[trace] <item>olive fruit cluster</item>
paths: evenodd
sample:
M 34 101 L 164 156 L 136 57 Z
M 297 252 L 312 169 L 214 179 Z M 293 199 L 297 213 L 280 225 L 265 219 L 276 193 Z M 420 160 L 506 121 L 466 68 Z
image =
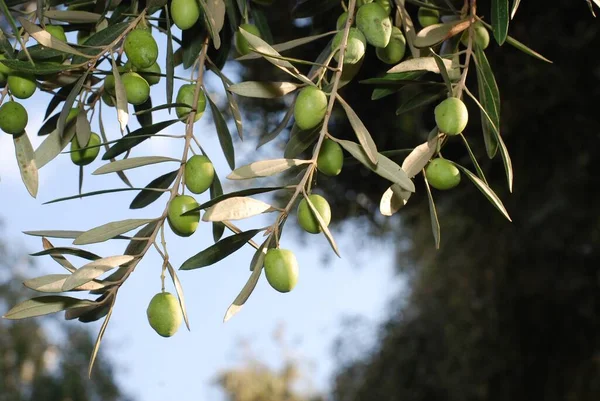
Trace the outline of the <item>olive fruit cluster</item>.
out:
M 150 98 L 150 86 L 156 84 L 160 81 L 160 67 L 157 63 L 158 53 L 158 46 L 154 38 L 149 30 L 140 27 L 130 32 L 125 39 L 123 49 L 128 59 L 127 63 L 118 70 L 122 73 L 121 77 L 128 103 L 135 105 L 139 105 L 144 103 Z M 103 101 L 110 106 L 114 106 L 115 88 L 115 79 L 113 75 L 109 75 L 105 78 L 104 85 Z
M 187 195 L 178 195 L 173 198 L 169 204 L 167 212 L 167 220 L 173 232 L 177 235 L 184 237 L 191 236 L 196 230 L 200 220 L 200 214 L 199 210 L 194 210 L 198 205 L 194 197 Z M 206 156 L 198 155 L 194 155 L 185 163 L 183 178 L 187 189 L 194 194 L 200 194 L 209 189 L 213 182 L 215 174 L 213 163 Z
M 344 64 L 356 64 L 363 58 L 368 44 L 375 46 L 377 57 L 386 64 L 396 64 L 404 57 L 406 48 L 406 40 L 400 29 L 393 26 L 390 16 L 393 5 L 389 0 L 362 0 L 357 3 L 358 9 L 356 15 L 356 27 L 351 27 L 348 34 L 348 38 L 344 55 Z M 344 34 L 342 30 L 346 24 L 348 14 L 345 12 L 339 16 L 336 25 L 338 31 L 333 40 L 331 46 L 333 51 L 337 50 L 340 46 Z M 335 53 L 335 59 L 339 61 L 339 52 Z

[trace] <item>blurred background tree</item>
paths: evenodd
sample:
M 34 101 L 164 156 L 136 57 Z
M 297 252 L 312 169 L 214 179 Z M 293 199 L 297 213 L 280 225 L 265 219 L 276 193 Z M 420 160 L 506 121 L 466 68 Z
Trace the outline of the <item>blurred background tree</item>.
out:
M 41 319 L 28 319 L 16 321 L 0 319 L 0 401 L 127 401 L 132 399 L 123 393 L 116 380 L 116 372 L 107 359 L 101 355 L 95 364 L 93 381 L 88 379 L 87 372 L 89 357 L 93 349 L 95 340 L 85 328 L 78 324 L 69 324 L 60 320 L 63 315 L 57 315 Z M 21 283 L 25 275 L 29 276 L 34 267 L 31 258 L 15 252 L 0 240 L 0 304 L 3 310 L 21 300 L 27 295 Z
M 379 199 L 388 185 L 360 166 L 347 166 L 340 176 L 330 179 L 319 175 L 318 189 L 328 198 L 337 222 L 353 219 L 355 231 L 397 236 L 397 271 L 410 279 L 410 294 L 398 294 L 397 307 L 390 311 L 389 321 L 382 326 L 378 345 L 358 359 L 346 357 L 353 354 L 354 341 L 342 335 L 334 397 L 339 401 L 436 400 L 597 400 L 600 396 L 600 201 L 597 146 L 600 136 L 597 107 L 600 99 L 600 56 L 593 50 L 600 48 L 600 25 L 582 1 L 545 4 L 525 0 L 511 25 L 510 34 L 555 62 L 547 65 L 506 46 L 491 45 L 487 52 L 498 81 L 502 99 L 502 130 L 514 164 L 515 184 L 513 195 L 506 192 L 501 161 L 479 158 L 487 177 L 506 205 L 515 223 L 508 224 L 468 181 L 448 193 L 434 192 L 442 229 L 441 250 L 435 251 L 423 183 L 404 209 L 393 218 L 383 218 L 378 211 Z M 397 117 L 394 111 L 402 99 L 400 94 L 369 102 L 373 86 L 345 87 L 343 95 L 365 122 L 380 150 L 402 149 L 423 142 L 428 131 L 434 126 L 432 109 L 426 107 L 411 114 Z M 333 29 L 341 8 L 313 17 L 314 24 L 294 23 L 290 11 L 294 2 L 277 2 L 264 9 L 276 43 Z M 256 109 L 255 118 L 271 129 L 279 116 L 272 100 L 266 105 L 252 101 L 244 106 Z M 484 155 L 476 106 L 469 102 L 471 121 L 465 133 L 478 155 Z M 244 63 L 243 80 L 273 80 L 272 72 L 264 62 Z M 387 69 L 369 51 L 357 79 L 373 76 Z M 461 144 L 448 144 L 443 156 L 467 166 L 472 165 Z M 338 138 L 352 138 L 353 132 L 345 118 L 338 118 L 329 130 Z M 289 54 L 297 58 L 314 59 L 324 44 L 317 41 Z M 478 2 L 479 8 L 489 22 L 488 2 Z M 284 132 L 278 140 L 282 146 L 289 136 Z M 377 275 L 378 266 L 362 266 Z M 477 82 L 468 81 L 473 91 Z

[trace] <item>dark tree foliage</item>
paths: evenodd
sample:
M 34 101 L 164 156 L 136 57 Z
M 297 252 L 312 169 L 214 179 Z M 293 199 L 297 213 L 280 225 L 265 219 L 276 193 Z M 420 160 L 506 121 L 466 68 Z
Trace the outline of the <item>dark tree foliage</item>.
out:
M 479 160 L 492 186 L 502 198 L 515 223 L 507 223 L 467 180 L 450 192 L 434 192 L 442 227 L 441 250 L 434 248 L 424 187 L 417 184 L 417 192 L 398 216 L 384 224 L 378 210 L 379 198 L 388 185 L 359 166 L 345 168 L 341 175 L 331 180 L 319 177 L 320 189 L 325 192 L 338 221 L 367 216 L 379 230 L 395 230 L 399 239 L 408 239 L 413 246 L 398 251 L 398 269 L 411 277 L 411 291 L 381 330 L 380 343 L 370 355 L 340 367 L 334 396 L 341 401 L 434 400 L 597 400 L 600 396 L 600 246 L 600 202 L 597 143 L 600 138 L 598 124 L 600 27 L 583 2 L 556 2 L 544 4 L 524 0 L 509 33 L 555 62 L 546 65 L 506 46 L 487 50 L 502 96 L 502 130 L 513 160 L 515 179 L 514 194 L 507 194 L 501 161 Z M 400 99 L 394 96 L 367 102 L 373 88 L 363 84 L 358 90 L 346 88 L 343 95 L 366 123 L 380 150 L 400 149 L 422 143 L 433 124 L 430 107 L 399 119 L 394 112 Z M 274 42 L 289 40 L 305 27 L 293 27 L 287 3 L 281 2 L 267 14 L 273 31 L 280 35 Z M 477 155 L 484 155 L 476 106 L 470 102 L 471 121 L 465 135 L 471 140 Z M 444 156 L 471 167 L 462 145 L 445 147 Z M 357 79 L 385 69 L 370 52 Z M 247 64 L 244 79 L 266 79 L 264 63 Z M 332 28 L 341 9 L 318 16 L 323 33 Z M 336 137 L 352 137 L 352 130 L 342 117 L 331 130 Z M 303 46 L 301 58 L 314 59 L 321 44 Z M 371 202 L 353 203 L 360 194 Z M 485 10 L 490 3 L 481 1 L 478 8 Z M 377 266 L 364 266 L 376 274 Z M 476 92 L 475 81 L 468 86 Z
M 87 377 L 88 360 L 94 345 L 94 339 L 87 330 L 58 321 L 56 317 L 44 319 L 28 319 L 16 321 L 0 319 L 0 401 L 125 401 L 131 399 L 125 395 L 116 382 L 115 371 L 105 358 L 100 357 L 95 364 L 93 381 Z M 34 268 L 26 256 L 13 254 L 0 242 L 0 271 L 16 276 L 21 269 L 29 270 Z M 27 295 L 23 286 L 16 280 L 8 280 L 0 274 L 0 304 L 4 310 Z

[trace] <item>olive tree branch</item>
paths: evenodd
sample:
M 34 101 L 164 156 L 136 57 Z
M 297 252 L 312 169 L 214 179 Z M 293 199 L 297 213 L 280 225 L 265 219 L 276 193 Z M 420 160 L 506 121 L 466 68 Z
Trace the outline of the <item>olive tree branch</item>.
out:
M 317 142 L 314 148 L 313 155 L 305 172 L 299 183 L 297 184 L 294 192 L 287 204 L 274 223 L 269 229 L 275 233 L 276 241 L 278 244 L 278 234 L 279 228 L 286 219 L 300 194 L 304 190 L 313 174 L 316 167 L 316 163 L 319 152 L 324 139 L 328 132 L 328 125 L 336 100 L 337 93 L 343 70 L 344 56 L 347 45 L 349 33 L 351 27 L 354 19 L 354 13 L 356 6 L 356 0 L 350 0 L 348 7 L 348 16 L 339 48 L 339 52 L 338 65 L 333 80 L 333 84 L 329 96 L 329 101 Z

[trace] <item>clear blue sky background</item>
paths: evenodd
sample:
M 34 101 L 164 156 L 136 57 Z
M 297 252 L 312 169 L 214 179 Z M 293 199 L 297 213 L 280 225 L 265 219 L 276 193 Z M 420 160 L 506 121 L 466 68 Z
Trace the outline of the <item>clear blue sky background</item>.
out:
M 326 240 L 322 235 L 298 236 L 296 230 L 287 229 L 280 246 L 295 251 L 300 265 L 300 282 L 293 292 L 282 295 L 271 289 L 263 276 L 252 296 L 239 314 L 225 324 L 221 321 L 225 311 L 249 277 L 248 265 L 254 250 L 248 246 L 218 264 L 199 270 L 179 273 L 184 288 L 192 331 L 188 332 L 184 327 L 171 339 L 160 338 L 148 325 L 145 311 L 150 298 L 160 290 L 161 259 L 154 251 L 150 251 L 121 290 L 100 352 L 116 363 L 120 384 L 140 401 L 189 400 L 220 400 L 220 394 L 211 382 L 219 371 L 239 364 L 244 353 L 239 340 L 249 341 L 256 355 L 277 368 L 283 359 L 271 335 L 280 324 L 285 324 L 286 338 L 291 344 L 293 353 L 312 363 L 312 369 L 307 372 L 316 390 L 327 390 L 334 367 L 332 356 L 332 342 L 341 332 L 340 322 L 345 315 L 360 315 L 375 325 L 386 316 L 388 302 L 403 283 L 393 277 L 394 245 L 383 242 L 357 242 L 363 233 L 356 225 L 345 225 L 343 231 L 334 232 L 344 258 L 338 260 L 330 251 Z M 40 188 L 38 200 L 31 198 L 20 181 L 11 137 L 0 133 L 0 218 L 6 223 L 5 234 L 15 244 L 30 252 L 41 250 L 41 239 L 20 234 L 26 230 L 55 229 L 86 230 L 108 222 L 129 218 L 151 218 L 161 215 L 167 196 L 141 211 L 131 211 L 127 207 L 137 192 L 104 195 L 42 206 L 42 202 L 77 193 L 79 169 L 71 163 L 69 155 L 63 154 L 40 170 Z M 197 232 L 189 238 L 178 238 L 168 230 L 168 248 L 172 263 L 176 268 L 190 256 L 212 244 L 211 224 L 201 224 Z M 229 172 L 218 143 L 211 116 L 208 111 L 194 128 L 199 139 L 213 160 L 226 192 L 236 188 L 224 178 Z M 182 140 L 155 138 L 136 148 L 134 156 L 155 154 L 181 158 Z M 23 102 L 29 110 L 28 132 L 35 149 L 41 141 L 36 134 L 41 123 L 48 97 L 37 93 L 34 99 Z M 92 176 L 88 174 L 106 162 L 97 160 L 85 169 L 84 192 L 124 186 L 116 175 Z M 144 167 L 128 174 L 135 187 L 144 186 L 156 177 L 176 168 L 175 163 Z M 237 165 L 248 160 L 257 160 L 280 151 L 272 148 L 260 154 L 248 153 L 254 146 L 254 138 L 249 138 L 247 145 L 236 141 Z M 103 256 L 120 255 L 124 250 L 125 242 L 111 241 L 86 248 Z M 113 139 L 119 136 L 114 109 L 103 108 L 107 132 Z M 240 224 L 243 228 L 260 227 L 273 223 L 274 215 L 265 215 Z M 37 260 L 44 273 L 62 273 L 62 268 L 48 259 Z M 155 105 L 163 99 L 164 86 L 160 84 L 152 88 Z M 179 123 L 167 129 L 165 133 L 182 134 L 185 126 Z M 213 98 L 218 101 L 225 95 L 213 80 Z M 166 112 L 156 112 L 155 121 L 169 118 Z M 87 325 L 95 335 L 100 327 L 98 322 Z M 53 244 L 69 246 L 69 241 L 56 239 Z M 200 202 L 209 199 L 207 193 L 197 197 Z M 169 279 L 167 290 L 174 292 Z M 81 266 L 85 261 L 74 259 Z

